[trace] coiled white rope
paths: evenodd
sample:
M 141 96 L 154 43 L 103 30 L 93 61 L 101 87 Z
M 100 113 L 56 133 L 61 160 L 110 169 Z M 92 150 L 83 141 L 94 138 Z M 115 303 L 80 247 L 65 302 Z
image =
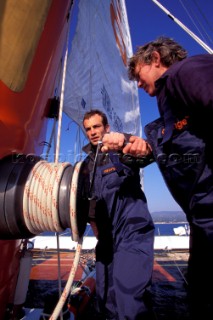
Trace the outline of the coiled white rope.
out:
M 40 161 L 36 163 L 33 169 L 30 173 L 26 182 L 24 190 L 23 203 L 23 211 L 25 222 L 27 227 L 31 233 L 36 234 L 40 233 L 44 231 L 48 231 L 59 232 L 64 230 L 60 225 L 59 217 L 58 212 L 58 195 L 60 183 L 61 178 L 65 168 L 71 164 L 67 163 L 61 163 L 57 164 L 53 163 L 49 163 L 44 161 Z M 75 219 L 74 215 L 76 212 L 75 208 L 71 207 L 74 212 L 72 216 L 73 219 Z
M 59 199 L 58 199 L 60 183 L 63 174 L 66 167 L 71 165 L 68 163 L 49 163 L 45 161 L 38 161 L 30 173 L 25 184 L 23 198 L 23 214 L 26 226 L 31 233 L 36 234 L 46 231 L 58 232 L 63 231 L 63 229 L 60 224 L 58 207 Z M 67 283 L 55 309 L 50 319 L 52 320 L 57 319 L 69 294 L 71 291 L 72 284 L 80 258 L 80 254 L 82 245 L 83 237 L 79 237 L 77 225 L 77 201 L 78 179 L 81 166 L 83 162 L 77 162 L 74 168 L 70 188 L 70 199 L 69 203 L 70 207 L 70 213 L 71 229 L 74 241 L 78 241 L 76 252 L 74 260 Z
M 46 231 L 60 232 L 64 230 L 60 224 L 58 208 L 59 199 L 58 198 L 60 183 L 65 168 L 71 164 L 67 163 L 49 163 L 45 161 L 38 161 L 30 173 L 25 184 L 23 198 L 23 214 L 25 223 L 28 229 L 31 233 L 36 234 Z M 83 162 L 78 162 L 75 166 L 73 172 L 70 189 L 70 199 L 69 203 L 70 207 L 70 217 L 73 240 L 78 242 L 79 236 L 77 225 L 77 201 L 78 179 L 81 166 Z

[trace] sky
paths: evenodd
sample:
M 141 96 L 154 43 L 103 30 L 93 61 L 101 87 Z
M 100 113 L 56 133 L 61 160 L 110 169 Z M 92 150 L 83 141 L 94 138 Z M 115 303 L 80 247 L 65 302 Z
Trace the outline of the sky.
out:
M 126 0 L 126 6 L 133 50 L 134 53 L 138 46 L 155 39 L 162 35 L 171 37 L 178 42 L 187 50 L 189 55 L 199 54 L 208 52 L 176 23 L 169 18 L 152 0 Z M 209 46 L 213 49 L 213 24 L 212 20 L 213 8 L 213 0 L 161 0 L 160 2 L 175 18 L 179 20 Z M 143 169 L 144 179 L 144 189 L 148 205 L 150 212 L 161 211 L 182 211 L 181 209 L 171 196 L 155 163 L 154 163 Z M 139 99 L 141 115 L 142 129 L 148 123 L 159 117 L 156 101 L 155 97 L 149 97 L 143 90 L 139 89 Z M 71 124 L 70 120 L 65 120 L 67 128 L 63 132 L 63 138 L 66 142 L 66 145 L 70 145 Z M 72 163 L 71 155 L 65 159 Z M 85 137 L 85 144 L 88 142 Z M 78 139 L 77 135 L 74 139 Z M 144 132 L 143 137 L 145 138 Z
M 178 42 L 188 51 L 189 56 L 202 53 L 208 53 L 202 47 L 177 24 L 173 21 L 151 0 L 126 0 L 126 6 L 133 49 L 133 53 L 138 46 L 155 39 L 162 35 L 171 37 Z M 160 2 L 175 18 L 179 20 L 209 46 L 213 49 L 213 24 L 212 20 L 213 8 L 213 0 L 161 0 Z M 158 211 L 182 211 L 170 194 L 165 184 L 158 168 L 156 164 L 151 164 L 144 169 L 144 189 L 147 199 L 149 209 L 151 212 Z M 141 114 L 142 128 L 148 123 L 159 117 L 156 101 L 156 97 L 149 97 L 143 90 L 139 89 L 139 97 Z M 200 18 L 193 21 L 194 17 Z M 189 12 L 190 16 L 186 13 Z

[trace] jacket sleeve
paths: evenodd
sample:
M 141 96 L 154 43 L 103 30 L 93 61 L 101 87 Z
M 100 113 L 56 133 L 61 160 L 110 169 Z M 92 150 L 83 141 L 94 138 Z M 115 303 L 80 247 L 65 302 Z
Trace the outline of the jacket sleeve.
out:
M 212 88 L 213 84 L 213 55 L 207 54 L 205 55 L 201 55 L 187 59 L 181 65 L 181 67 L 177 68 L 177 72 L 174 72 L 168 79 L 167 85 L 170 92 L 174 99 L 180 102 L 178 103 L 181 105 L 187 106 L 191 112 L 206 112 L 206 115 L 212 116 L 213 112 L 213 92 Z
M 124 164 L 131 167 L 142 168 L 143 168 L 152 163 L 155 161 L 154 157 L 152 153 L 147 156 L 139 157 L 135 157 L 130 154 L 125 154 L 121 153 L 120 156 L 120 161 Z M 133 135 L 129 134 L 126 134 L 126 133 L 124 134 L 126 142 L 128 142 L 130 137 Z
M 131 167 L 139 168 L 143 168 L 150 164 L 154 162 L 155 160 L 153 156 L 153 154 L 147 155 L 149 156 L 139 157 L 133 157 L 132 155 L 128 154 L 121 154 L 120 157 L 120 161 L 124 164 Z

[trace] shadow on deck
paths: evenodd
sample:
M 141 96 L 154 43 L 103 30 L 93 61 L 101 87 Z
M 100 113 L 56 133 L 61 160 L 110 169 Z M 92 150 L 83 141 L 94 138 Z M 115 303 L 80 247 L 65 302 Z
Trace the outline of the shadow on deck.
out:
M 155 252 L 155 260 L 153 274 L 153 282 L 151 291 L 153 299 L 153 308 L 156 316 L 156 320 L 185 320 L 189 319 L 186 293 L 187 289 L 186 271 L 187 269 L 188 253 L 186 250 L 178 251 L 173 250 L 169 251 L 164 250 Z M 34 260 L 31 275 L 25 306 L 27 308 L 45 308 L 45 300 L 47 304 L 50 295 L 54 299 L 58 298 L 57 262 L 55 253 L 49 252 L 42 256 L 37 253 Z M 74 252 L 72 258 L 70 252 L 64 252 L 61 258 L 61 267 L 62 289 L 65 286 L 74 254 Z M 89 252 L 85 252 L 81 259 L 82 267 L 77 275 L 76 281 L 81 280 L 83 269 L 83 265 L 86 260 L 94 258 L 93 253 Z M 91 310 L 88 310 L 85 320 L 97 320 Z M 71 319 L 66 317 L 63 319 Z M 28 319 L 26 316 L 24 319 Z

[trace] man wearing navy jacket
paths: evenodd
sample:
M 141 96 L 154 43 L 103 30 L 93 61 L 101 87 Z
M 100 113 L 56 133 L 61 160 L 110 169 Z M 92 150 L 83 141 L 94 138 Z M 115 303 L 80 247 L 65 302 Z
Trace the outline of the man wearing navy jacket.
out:
M 154 318 L 149 303 L 149 291 L 151 282 L 153 267 L 153 259 L 154 225 L 146 203 L 146 198 L 141 188 L 139 170 L 145 159 L 141 159 L 140 163 L 131 157 L 125 157 L 112 146 L 113 152 L 105 153 L 101 152 L 99 143 L 102 139 L 104 134 L 108 133 L 110 129 L 106 115 L 99 110 L 91 110 L 84 115 L 83 123 L 89 144 L 82 149 L 88 154 L 85 163 L 90 173 L 90 189 L 89 196 L 91 200 L 91 206 L 89 214 L 89 221 L 94 228 L 98 240 L 96 248 L 96 291 L 99 310 L 103 315 L 103 319 L 124 320 L 150 320 Z
M 161 37 L 138 48 L 135 54 L 130 58 L 128 67 L 129 79 L 137 81 L 138 87 L 142 89 L 152 97 L 156 95 L 160 118 L 145 126 L 145 131 L 147 138 L 147 151 L 141 149 L 143 139 L 136 137 L 131 137 L 128 144 L 123 148 L 123 153 L 130 153 L 135 156 L 142 153 L 151 155 L 150 149 L 169 189 L 174 198 L 186 214 L 190 227 L 190 254 L 188 266 L 188 282 L 191 319 L 213 319 L 213 183 L 213 139 L 211 129 L 213 125 L 213 55 L 205 54 L 188 57 L 185 49 L 171 38 Z M 113 136 L 108 136 L 103 139 L 105 151 L 110 149 L 111 140 L 115 142 Z

